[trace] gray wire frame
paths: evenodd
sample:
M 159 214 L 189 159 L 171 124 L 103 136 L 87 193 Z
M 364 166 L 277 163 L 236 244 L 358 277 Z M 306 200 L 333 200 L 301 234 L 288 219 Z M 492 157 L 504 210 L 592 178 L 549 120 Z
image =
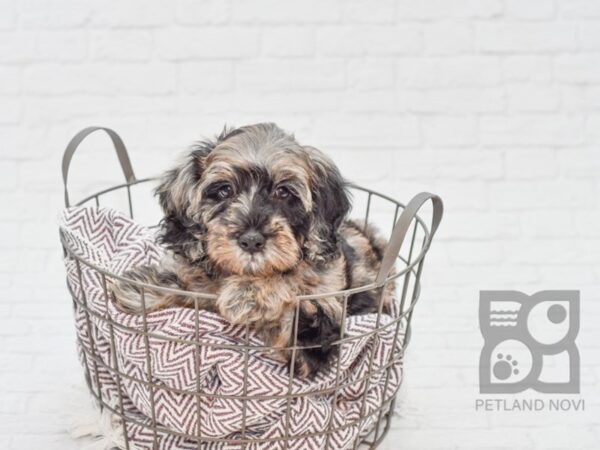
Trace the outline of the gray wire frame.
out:
M 204 342 L 199 339 L 199 316 L 198 299 L 203 298 L 217 298 L 212 294 L 185 291 L 143 283 L 114 274 L 80 256 L 71 248 L 61 232 L 60 237 L 65 258 L 74 260 L 81 287 L 82 265 L 87 266 L 101 277 L 106 302 L 110 301 L 107 288 L 107 280 L 125 280 L 140 287 L 142 306 L 147 290 L 185 295 L 194 301 L 196 337 L 192 341 L 148 332 L 145 308 L 142 314 L 143 331 L 121 324 L 89 308 L 84 289 L 78 297 L 67 281 L 74 309 L 83 312 L 90 341 L 89 350 L 78 336 L 88 388 L 102 409 L 106 409 L 121 419 L 126 450 L 130 448 L 127 425 L 135 424 L 150 430 L 153 435 L 153 448 L 157 448 L 159 432 L 181 437 L 196 442 L 199 450 L 203 444 L 216 442 L 244 447 L 250 444 L 264 443 L 281 444 L 287 449 L 290 439 L 326 435 L 325 448 L 333 448 L 329 439 L 333 432 L 356 425 L 360 428 L 367 419 L 377 416 L 375 424 L 367 435 L 357 434 L 352 449 L 363 448 L 374 449 L 382 442 L 390 428 L 397 392 L 385 399 L 391 369 L 402 357 L 411 337 L 411 318 L 421 290 L 420 280 L 425 257 L 443 215 L 443 206 L 440 197 L 427 193 L 418 194 L 406 205 L 376 191 L 351 184 L 351 189 L 367 195 L 364 225 L 368 223 L 373 198 L 378 198 L 390 204 L 394 210 L 390 240 L 383 256 L 382 268 L 374 282 L 359 287 L 316 295 L 298 296 L 292 345 L 286 348 L 291 354 L 288 394 L 267 396 L 247 396 L 248 357 L 250 350 L 277 351 L 282 349 L 266 346 L 249 345 L 249 326 L 245 331 L 245 342 L 238 344 L 220 344 Z M 298 350 L 320 346 L 300 346 L 296 343 L 300 302 L 323 298 L 333 298 L 343 303 L 341 338 L 329 345 L 339 346 L 349 341 L 366 338 L 376 339 L 383 330 L 393 326 L 395 341 L 399 339 L 400 330 L 404 333 L 400 352 L 391 352 L 389 361 L 378 371 L 386 371 L 383 395 L 379 407 L 365 416 L 366 395 L 362 397 L 361 410 L 358 420 L 339 427 L 334 427 L 333 418 L 339 390 L 349 384 L 341 382 L 339 357 L 337 361 L 335 385 L 329 388 L 300 393 L 292 393 L 293 372 Z M 241 437 L 221 438 L 203 436 L 200 419 L 196 435 L 186 434 L 157 423 L 153 390 L 159 386 L 153 382 L 149 338 L 192 345 L 195 349 L 196 371 L 200 368 L 200 347 L 231 348 L 245 352 L 243 395 L 210 394 L 202 391 L 198 376 L 196 388 L 197 411 L 200 415 L 200 401 L 202 397 L 242 400 L 242 422 Z M 355 293 L 375 290 L 395 281 L 400 292 L 398 296 L 393 320 L 381 325 L 383 295 L 379 296 L 375 329 L 358 336 L 347 337 L 344 330 L 348 298 Z M 70 206 L 67 184 L 70 162 L 77 147 L 90 134 L 96 131 L 105 131 L 111 139 L 127 182 L 94 193 L 77 202 L 77 206 L 89 204 L 100 206 L 102 197 L 108 193 L 125 190 L 130 217 L 134 219 L 134 208 L 131 192 L 131 186 L 152 182 L 155 178 L 136 179 L 123 141 L 113 130 L 101 127 L 91 127 L 83 130 L 74 137 L 66 148 L 62 166 L 65 200 L 65 206 Z M 331 418 L 324 431 L 292 436 L 289 432 L 290 412 L 292 400 L 303 396 L 333 394 Z M 286 399 L 286 427 L 284 435 L 273 438 L 248 437 L 246 431 L 246 413 L 247 401 L 253 399 Z M 114 338 L 115 328 L 143 335 L 148 379 L 139 379 L 119 370 Z M 124 407 L 122 379 L 129 379 L 147 387 L 150 394 L 151 424 L 146 423 L 126 413 Z M 113 361 L 109 365 L 97 354 L 91 317 L 108 325 Z M 107 403 L 103 397 L 98 370 L 99 366 L 108 371 L 116 382 L 119 401 L 117 407 Z M 416 212 L 427 200 L 432 201 L 433 209 L 431 231 Z M 373 369 L 374 350 L 370 355 L 368 372 L 359 382 L 366 380 L 366 392 L 372 379 L 376 373 Z M 401 256 L 400 251 L 406 236 L 410 233 L 407 255 Z M 170 392 L 190 394 L 188 392 L 160 384 L 160 389 Z

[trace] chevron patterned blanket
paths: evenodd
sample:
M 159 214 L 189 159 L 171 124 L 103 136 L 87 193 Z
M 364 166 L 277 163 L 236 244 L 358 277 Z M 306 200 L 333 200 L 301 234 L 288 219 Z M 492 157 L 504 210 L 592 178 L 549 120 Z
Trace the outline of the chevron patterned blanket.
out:
M 143 333 L 143 316 L 123 313 L 108 299 L 106 288 L 111 279 L 94 268 L 68 257 L 65 261 L 68 286 L 75 297 L 89 308 L 90 313 L 76 305 L 75 316 L 80 356 L 93 389 L 105 404 L 126 417 L 126 432 L 133 449 L 151 449 L 156 440 L 158 449 L 198 449 L 198 443 L 185 437 L 201 435 L 203 448 L 238 448 L 219 443 L 219 439 L 251 438 L 268 440 L 248 445 L 248 449 L 283 448 L 276 439 L 289 432 L 292 437 L 287 449 L 324 449 L 330 423 L 336 429 L 329 438 L 329 448 L 341 449 L 350 448 L 356 436 L 367 434 L 373 427 L 383 400 L 391 397 L 400 386 L 402 371 L 400 342 L 394 343 L 395 326 L 390 326 L 378 334 L 378 338 L 360 338 L 343 344 L 340 353 L 339 389 L 337 396 L 326 390 L 336 384 L 336 361 L 312 379 L 296 378 L 290 387 L 287 366 L 260 349 L 246 352 L 235 347 L 245 341 L 245 328 L 231 325 L 215 314 L 201 311 L 197 322 L 194 309 L 176 307 L 147 315 L 148 338 Z M 60 228 L 64 240 L 73 253 L 108 273 L 119 274 L 138 265 L 158 263 L 162 250 L 155 242 L 152 230 L 137 223 L 119 212 L 108 208 L 75 207 L 64 210 Z M 359 336 L 375 328 L 375 315 L 363 315 L 347 318 L 346 336 Z M 225 344 L 224 348 L 192 345 L 197 331 L 200 342 Z M 250 335 L 251 345 L 262 345 L 257 336 Z M 366 380 L 372 353 L 373 376 Z M 291 392 L 294 397 L 289 405 L 283 396 Z M 248 357 L 249 371 L 245 377 L 243 368 Z M 389 323 L 390 317 L 382 316 L 382 324 Z M 158 426 L 156 432 L 149 427 L 155 422 Z M 235 396 L 245 396 L 250 399 L 244 401 Z M 393 359 L 396 363 L 386 368 Z

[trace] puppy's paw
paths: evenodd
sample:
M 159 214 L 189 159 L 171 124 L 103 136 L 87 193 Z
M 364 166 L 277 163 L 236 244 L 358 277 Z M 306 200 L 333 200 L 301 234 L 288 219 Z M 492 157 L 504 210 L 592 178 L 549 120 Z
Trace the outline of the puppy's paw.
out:
M 113 280 L 109 282 L 108 288 L 114 300 L 119 308 L 125 312 L 136 313 L 141 313 L 145 307 L 146 311 L 152 311 L 167 306 L 169 295 L 159 292 L 150 286 L 157 286 L 171 288 L 178 288 L 177 278 L 175 274 L 171 272 L 159 271 L 158 267 L 154 266 L 143 266 L 127 272 L 122 275 L 122 277 L 132 281 L 120 280 Z M 150 285 L 145 287 L 141 284 Z
M 142 311 L 141 290 L 137 285 L 127 281 L 121 280 L 110 280 L 107 286 L 112 299 L 120 310 L 131 313 L 138 313 Z M 130 274 L 126 273 L 125 272 L 124 276 L 131 279 Z
M 219 293 L 216 305 L 219 312 L 225 319 L 234 324 L 244 324 L 249 323 L 260 327 L 270 323 L 281 321 L 283 316 L 295 303 L 295 297 L 286 284 L 279 278 L 262 278 L 242 276 L 233 276 L 226 279 Z

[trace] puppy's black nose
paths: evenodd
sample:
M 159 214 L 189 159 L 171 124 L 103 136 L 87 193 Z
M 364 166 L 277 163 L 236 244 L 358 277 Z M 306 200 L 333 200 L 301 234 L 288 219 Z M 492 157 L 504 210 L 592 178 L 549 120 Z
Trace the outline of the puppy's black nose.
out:
M 238 239 L 238 243 L 241 248 L 246 251 L 250 253 L 254 253 L 262 250 L 265 244 L 265 237 L 259 232 L 255 230 L 249 230 L 242 234 Z

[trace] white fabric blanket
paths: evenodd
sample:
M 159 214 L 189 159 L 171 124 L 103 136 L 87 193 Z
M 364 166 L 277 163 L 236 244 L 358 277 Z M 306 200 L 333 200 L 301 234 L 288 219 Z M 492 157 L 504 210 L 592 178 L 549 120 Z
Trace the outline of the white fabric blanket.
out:
M 329 445 L 337 449 L 350 448 L 355 436 L 367 434 L 376 422 L 385 388 L 385 399 L 389 399 L 399 387 L 401 380 L 401 337 L 394 343 L 395 325 L 387 327 L 376 339 L 362 338 L 343 344 L 340 354 L 340 384 L 335 409 L 333 393 L 317 395 L 300 395 L 334 386 L 336 381 L 336 360 L 312 379 L 295 378 L 291 390 L 296 397 L 291 401 L 288 416 L 286 399 L 251 399 L 246 402 L 236 399 L 194 395 L 199 385 L 202 393 L 228 396 L 244 394 L 243 379 L 245 351 L 234 348 L 214 348 L 175 342 L 150 336 L 146 347 L 142 316 L 122 313 L 105 297 L 105 281 L 98 271 L 67 257 L 65 261 L 69 287 L 79 302 L 85 302 L 98 316 L 87 314 L 80 306 L 74 309 L 82 363 L 88 367 L 92 388 L 101 394 L 103 402 L 120 411 L 118 390 L 120 382 L 124 414 L 135 421 L 127 420 L 127 434 L 131 442 L 130 448 L 149 449 L 156 438 L 159 449 L 197 449 L 197 442 L 166 431 L 159 431 L 156 437 L 151 429 L 153 403 L 155 423 L 169 430 L 195 436 L 200 428 L 201 436 L 208 439 L 242 437 L 243 415 L 246 419 L 245 438 L 276 438 L 285 435 L 286 425 L 294 439 L 289 441 L 289 449 L 324 449 L 326 435 L 321 433 L 328 428 L 331 419 L 338 430 L 331 434 Z M 61 232 L 69 248 L 86 260 L 117 275 L 138 265 L 157 263 L 162 253 L 150 229 L 143 227 L 117 211 L 105 208 L 74 207 L 65 210 L 61 220 Z M 265 351 L 251 350 L 248 355 L 247 396 L 280 396 L 289 393 L 288 367 L 272 358 Z M 195 338 L 195 310 L 177 307 L 150 314 L 146 318 L 149 332 L 161 336 L 190 341 Z M 198 323 L 200 341 L 234 345 L 244 344 L 245 328 L 231 325 L 215 314 L 201 310 Z M 357 336 L 372 330 L 375 325 L 375 314 L 349 317 L 346 324 L 346 336 Z M 245 447 L 251 449 L 284 448 L 283 444 L 274 441 Z M 362 380 L 367 373 L 372 350 L 374 375 L 368 383 Z M 201 448 L 238 448 L 209 441 Z M 130 327 L 135 331 L 107 324 L 99 317 L 108 317 L 118 324 Z M 104 366 L 114 368 L 115 359 L 123 376 L 118 377 Z M 256 335 L 250 335 L 251 345 L 262 345 Z M 369 419 L 359 421 L 364 395 L 366 399 L 363 416 Z M 150 378 L 159 387 L 152 390 L 145 383 Z M 96 351 L 100 361 L 94 362 L 89 355 Z M 389 324 L 390 317 L 382 316 L 381 325 Z M 393 355 L 396 363 L 385 370 Z M 147 350 L 152 363 L 147 368 Z

